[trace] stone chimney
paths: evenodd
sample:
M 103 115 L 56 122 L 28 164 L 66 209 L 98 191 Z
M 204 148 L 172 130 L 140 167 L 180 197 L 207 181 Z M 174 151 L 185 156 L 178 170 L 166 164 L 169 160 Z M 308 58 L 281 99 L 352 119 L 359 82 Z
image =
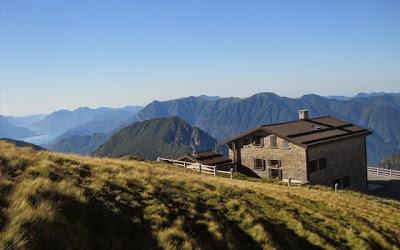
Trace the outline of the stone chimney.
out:
M 302 109 L 304 110 L 300 110 L 298 111 L 299 115 L 299 120 L 308 120 L 309 118 L 309 111 L 306 109 Z

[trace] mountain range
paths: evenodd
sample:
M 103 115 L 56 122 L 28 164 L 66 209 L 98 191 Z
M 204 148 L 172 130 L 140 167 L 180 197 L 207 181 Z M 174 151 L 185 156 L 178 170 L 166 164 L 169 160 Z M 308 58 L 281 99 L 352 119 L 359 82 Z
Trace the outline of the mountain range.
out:
M 35 132 L 32 131 L 27 128 L 19 126 L 16 125 L 10 122 L 9 119 L 4 116 L 0 116 L 0 138 L 5 138 L 20 139 L 35 135 Z
M 187 122 L 178 117 L 170 117 L 166 118 L 158 118 L 135 123 L 127 127 L 122 129 L 115 134 L 103 145 L 98 148 L 93 154 L 98 156 L 117 157 L 129 155 L 142 159 L 155 160 L 159 156 L 167 158 L 174 158 L 196 151 L 201 151 L 209 149 L 217 149 L 218 142 L 205 132 L 198 128 L 190 126 Z
M 109 108 L 104 107 L 93 109 L 87 107 L 83 107 L 73 111 L 65 110 L 57 111 L 47 116 L 42 120 L 31 125 L 35 130 L 51 134 L 62 134 L 69 130 L 82 126 L 93 131 L 99 132 L 100 131 L 110 132 L 125 123 L 129 124 L 135 120 L 135 115 L 142 107 Z
M 297 98 L 282 97 L 272 93 L 259 93 L 247 98 L 224 98 L 213 100 L 195 97 L 191 97 L 162 102 L 154 101 L 139 112 L 138 117 L 143 120 L 160 117 L 177 116 L 187 121 L 193 126 L 199 127 L 219 141 L 233 136 L 246 130 L 265 124 L 284 122 L 298 119 L 298 109 L 309 109 L 312 117 L 331 115 L 365 127 L 375 132 L 368 139 L 368 155 L 370 164 L 377 164 L 383 157 L 400 151 L 400 95 L 389 94 L 364 97 L 357 97 L 342 101 L 323 97 L 316 95 L 307 95 Z
M 127 107 L 125 108 L 104 110 L 104 107 L 100 114 L 96 114 L 91 120 L 83 124 L 78 125 L 69 129 L 49 143 L 48 148 L 52 150 L 68 153 L 90 154 L 99 146 L 106 142 L 112 135 L 120 129 L 138 121 L 136 114 L 137 114 L 141 107 Z
M 67 153 L 73 153 L 85 155 L 89 155 L 97 149 L 101 145 L 105 143 L 112 135 L 112 133 L 90 133 L 86 134 L 66 134 L 56 139 L 53 143 L 48 146 L 48 149 L 55 151 Z
M 15 126 L 28 127 L 33 124 L 38 122 L 44 119 L 47 116 L 44 114 L 37 114 L 35 115 L 19 116 L 15 117 L 11 116 L 5 116 L 3 117 L 9 121 L 9 122 Z
M 357 94 L 352 97 L 348 96 L 334 95 L 330 96 L 326 96 L 326 98 L 340 100 L 348 100 L 352 98 L 365 97 L 381 96 L 388 95 L 392 95 L 399 96 L 400 94 L 400 93 L 392 92 L 378 92 L 366 93 L 362 92 Z
M 66 110 L 60 110 L 47 115 L 37 115 L 21 117 L 0 116 L 0 137 L 15 139 L 20 139 L 43 146 L 49 149 L 63 152 L 72 153 L 88 154 L 94 151 L 100 145 L 106 141 L 115 131 L 132 123 L 138 120 L 136 115 L 142 107 L 137 106 L 130 106 L 122 108 L 110 108 L 104 107 L 93 109 L 86 107 L 82 107 L 72 111 Z
M 400 93 L 384 93 L 378 92 L 369 94 L 361 93 L 353 97 L 338 96 L 324 97 L 312 94 L 296 98 L 281 97 L 273 93 L 259 93 L 246 98 L 208 96 L 188 97 L 166 101 L 154 101 L 144 107 L 129 107 L 117 109 L 105 108 L 92 109 L 88 108 L 82 108 L 71 111 L 64 110 L 58 111 L 44 117 L 36 116 L 14 119 L 12 117 L 0 116 L 0 137 L 20 139 L 41 145 L 53 150 L 71 153 L 90 154 L 99 146 L 103 144 L 122 128 L 136 122 L 156 118 L 176 116 L 186 121 L 190 126 L 199 128 L 219 141 L 260 125 L 294 120 L 298 118 L 297 111 L 304 108 L 309 109 L 311 117 L 330 115 L 343 119 L 370 129 L 373 133 L 368 139 L 368 159 L 370 164 L 376 164 L 387 156 L 400 153 Z M 36 143 L 35 138 L 42 139 L 41 135 L 45 137 L 40 143 Z

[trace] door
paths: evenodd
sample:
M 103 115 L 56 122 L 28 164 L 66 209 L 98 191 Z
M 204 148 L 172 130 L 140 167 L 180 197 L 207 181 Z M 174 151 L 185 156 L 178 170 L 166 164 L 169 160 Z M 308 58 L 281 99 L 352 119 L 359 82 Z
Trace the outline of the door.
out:
M 282 177 L 282 170 L 280 169 L 269 169 L 269 178 L 274 179 L 280 179 L 281 181 Z

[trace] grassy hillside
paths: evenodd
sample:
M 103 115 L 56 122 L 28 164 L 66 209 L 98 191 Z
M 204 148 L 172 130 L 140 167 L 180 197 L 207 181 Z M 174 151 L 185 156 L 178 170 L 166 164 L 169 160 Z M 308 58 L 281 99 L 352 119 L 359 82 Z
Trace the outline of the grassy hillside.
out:
M 0 141 L 4 141 L 4 142 L 12 144 L 18 147 L 29 147 L 37 151 L 46 150 L 46 149 L 35 144 L 30 143 L 23 141 L 10 139 L 4 138 L 0 138 Z
M 17 148 L 13 145 L 0 141 L 0 248 L 35 249 L 192 249 L 260 249 L 264 248 L 289 249 L 348 249 L 396 249 L 400 244 L 400 202 L 380 199 L 351 192 L 334 193 L 330 190 L 303 187 L 289 188 L 281 185 L 200 175 L 160 163 L 114 160 L 68 155 L 43 151 L 37 152 L 28 148 Z

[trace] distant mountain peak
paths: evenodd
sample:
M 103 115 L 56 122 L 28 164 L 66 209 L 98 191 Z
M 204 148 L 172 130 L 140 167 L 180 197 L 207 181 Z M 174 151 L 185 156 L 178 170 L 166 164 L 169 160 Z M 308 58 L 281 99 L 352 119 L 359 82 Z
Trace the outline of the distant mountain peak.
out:
M 277 93 L 269 92 L 261 92 L 257 93 L 249 97 L 260 96 L 269 96 L 278 97 L 282 97 L 276 94 Z
M 382 96 L 387 95 L 396 96 L 400 96 L 400 92 L 373 92 L 369 93 L 361 92 L 354 96 L 356 98 L 363 98 L 367 97 Z
M 197 97 L 203 99 L 205 100 L 209 100 L 212 101 L 222 99 L 222 97 L 216 96 L 201 95 Z
M 101 146 L 95 151 L 94 155 L 118 157 L 128 155 L 134 155 L 144 159 L 148 159 L 153 160 L 160 156 L 168 158 L 175 158 L 191 152 L 195 149 L 196 151 L 200 150 L 215 149 L 218 144 L 216 140 L 206 133 L 197 127 L 193 127 L 181 118 L 173 115 L 172 117 L 158 118 L 135 123 L 127 127 L 122 129 L 111 137 L 105 144 Z
M 92 109 L 86 106 L 82 106 L 75 110 L 76 111 L 84 111 L 82 110 L 87 111 Z

